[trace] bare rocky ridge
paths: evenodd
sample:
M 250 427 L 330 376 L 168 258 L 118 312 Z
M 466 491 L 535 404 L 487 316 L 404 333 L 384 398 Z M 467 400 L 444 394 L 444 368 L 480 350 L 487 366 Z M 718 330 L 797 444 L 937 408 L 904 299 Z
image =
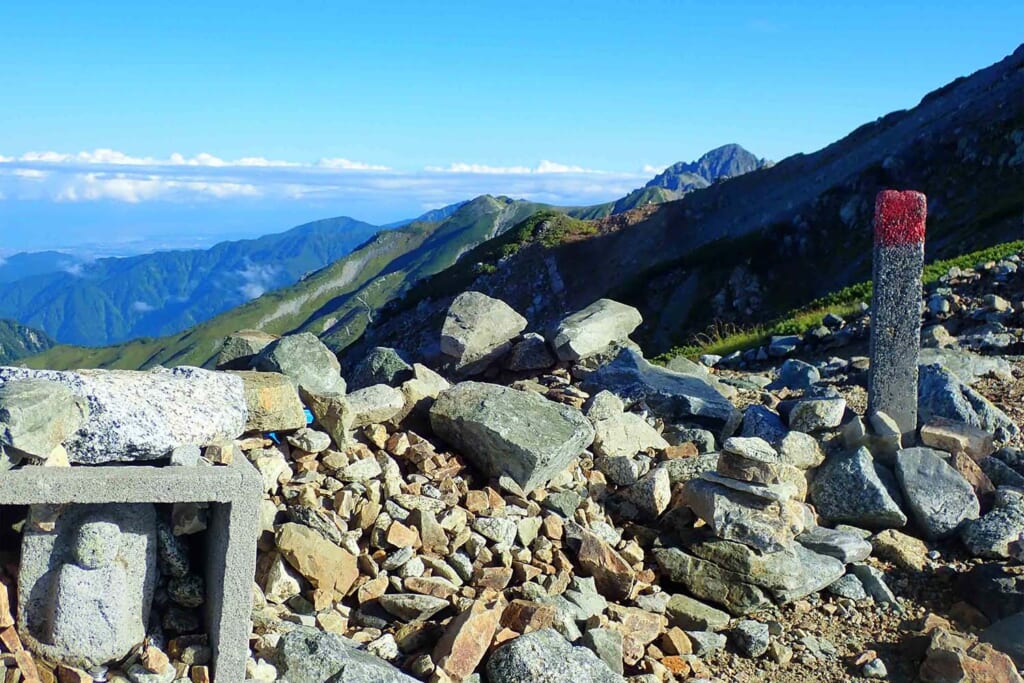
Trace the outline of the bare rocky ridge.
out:
M 1021 446 L 1024 310 L 1024 277 L 1020 256 L 949 274 L 924 294 L 925 353 L 916 443 L 902 443 L 884 415 L 864 416 L 867 360 L 861 356 L 870 317 L 826 318 L 822 329 L 728 357 L 674 362 L 671 370 L 649 364 L 628 337 L 637 319 L 613 301 L 597 307 L 617 315 L 575 315 L 546 339 L 517 324 L 494 326 L 476 337 L 468 315 L 457 307 L 447 328 L 464 340 L 483 339 L 470 380 L 453 383 L 467 343 L 454 344 L 455 356 L 424 359 L 411 352 L 378 348 L 350 372 L 339 370 L 313 339 L 227 343 L 223 360 L 238 369 L 276 359 L 275 372 L 234 371 L 226 385 L 242 381 L 245 424 L 215 443 L 166 445 L 180 467 L 247 458 L 261 473 L 264 487 L 248 678 L 292 683 L 432 681 L 666 683 L 673 681 L 841 681 L 886 678 L 896 681 L 1018 681 L 1024 662 L 1019 624 L 1024 604 L 1024 454 Z M 111 669 L 107 681 L 203 681 L 213 665 L 198 622 L 184 618 L 202 608 L 202 588 L 190 588 L 174 555 L 161 552 L 157 595 L 167 594 L 177 616 Z M 0 666 L 9 671 L 50 670 L 49 662 L 17 656 L 12 620 L 19 552 L 6 530 L 0 598 Z M 44 460 L 4 438 L 39 449 L 26 411 L 1 411 L 0 448 L 0 469 L 32 466 Z M 33 406 L 64 405 L 65 446 L 83 417 L 58 383 L 51 403 L 41 399 L 39 372 L 27 392 L 0 392 L 0 402 L 30 396 Z M 162 538 L 186 547 L 203 539 L 202 510 L 177 508 Z M 588 342 L 558 361 L 567 333 Z M 84 672 L 64 667 L 61 680 L 83 681 Z M 313 414 L 309 426 L 296 424 L 304 404 Z M 300 340 L 303 353 L 280 357 Z M 342 376 L 360 379 L 348 394 Z M 26 381 L 8 372 L 6 387 Z

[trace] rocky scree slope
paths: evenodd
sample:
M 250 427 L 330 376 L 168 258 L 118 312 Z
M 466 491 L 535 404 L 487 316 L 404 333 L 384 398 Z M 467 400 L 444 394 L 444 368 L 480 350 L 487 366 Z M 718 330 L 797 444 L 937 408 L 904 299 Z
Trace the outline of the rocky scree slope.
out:
M 341 374 L 332 353 L 310 333 L 276 339 L 253 331 L 233 335 L 223 349 L 221 365 L 256 369 L 239 375 L 265 390 L 236 446 L 262 473 L 265 489 L 249 675 L 254 681 L 486 681 L 493 683 L 666 683 L 690 680 L 842 681 L 884 678 L 895 680 L 1020 681 L 1024 569 L 1024 460 L 1018 422 L 1023 359 L 1012 355 L 1024 336 L 1024 272 L 1016 255 L 1001 262 L 949 273 L 923 300 L 927 318 L 919 407 L 921 423 L 913 443 L 901 443 L 885 414 L 863 415 L 867 358 L 830 356 L 866 335 L 868 317 L 825 317 L 826 335 L 780 341 L 729 368 L 720 358 L 678 359 L 667 369 L 648 364 L 628 336 L 643 322 L 635 308 L 603 298 L 562 319 L 547 336 L 531 331 L 527 319 L 503 301 L 475 291 L 458 295 L 444 315 L 432 369 L 399 349 L 375 348 Z M 302 402 L 313 411 L 313 424 L 299 428 Z M 196 529 L 186 515 L 176 533 L 186 537 Z

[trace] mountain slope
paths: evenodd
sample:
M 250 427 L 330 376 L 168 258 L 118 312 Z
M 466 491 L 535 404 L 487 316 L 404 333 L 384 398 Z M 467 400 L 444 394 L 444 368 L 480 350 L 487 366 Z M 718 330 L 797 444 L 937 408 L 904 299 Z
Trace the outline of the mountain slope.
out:
M 0 291 L 0 317 L 11 318 L 40 329 L 63 342 L 90 345 L 108 344 L 134 337 L 161 335 L 180 331 L 271 290 L 293 283 L 305 274 L 341 258 L 378 231 L 378 227 L 343 217 L 313 222 L 279 234 L 248 240 L 221 243 L 209 249 L 159 252 L 128 258 L 106 258 L 56 269 L 9 282 Z M 27 267 L 25 257 L 8 259 L 16 266 Z M 45 258 L 38 267 L 45 267 Z
M 503 299 L 531 320 L 531 328 L 543 330 L 565 313 L 607 296 L 638 306 L 646 319 L 637 336 L 650 354 L 664 351 L 716 320 L 743 325 L 768 319 L 849 284 L 870 279 L 873 203 L 876 192 L 886 187 L 920 189 L 929 196 L 927 259 L 945 258 L 1024 237 L 1024 75 L 1024 46 L 1005 60 L 927 95 L 915 109 L 890 113 L 814 154 L 793 156 L 769 168 L 728 179 L 664 205 L 649 206 L 599 221 L 592 232 L 552 245 L 534 236 L 508 255 L 497 249 L 471 270 L 469 257 L 443 276 L 463 289 L 475 289 Z M 351 361 L 375 344 L 427 350 L 437 337 L 443 312 L 456 291 L 427 280 L 416 289 L 435 294 L 395 303 L 345 356 Z
M 106 367 L 131 368 L 179 364 L 208 365 L 215 359 L 225 335 L 244 328 L 258 328 L 276 334 L 305 330 L 332 336 L 338 345 L 358 336 L 379 308 L 423 278 L 438 273 L 454 263 L 462 253 L 499 234 L 545 206 L 534 203 L 484 195 L 466 203 L 441 222 L 414 223 L 403 228 L 381 232 L 343 258 L 290 286 L 264 295 L 179 334 L 158 339 L 146 338 L 104 348 L 60 346 L 28 362 L 35 367 Z
M 11 320 L 0 320 L 0 365 L 9 364 L 31 355 L 37 354 L 52 347 L 55 343 L 45 333 L 29 328 Z

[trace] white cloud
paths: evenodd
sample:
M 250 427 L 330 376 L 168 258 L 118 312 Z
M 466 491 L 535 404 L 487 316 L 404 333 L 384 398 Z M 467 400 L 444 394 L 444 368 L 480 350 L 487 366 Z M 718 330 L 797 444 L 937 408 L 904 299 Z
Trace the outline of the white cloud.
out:
M 239 288 L 240 293 L 248 300 L 257 298 L 273 287 L 279 268 L 271 264 L 254 264 L 248 261 L 245 268 L 237 273 L 242 277 L 243 283 Z
M 145 302 L 141 301 L 136 301 L 131 304 L 131 310 L 142 313 L 147 313 L 156 310 L 156 307 Z
M 317 161 L 317 166 L 323 168 L 335 169 L 385 171 L 391 170 L 389 166 L 370 164 L 353 161 L 343 158 L 324 158 Z
M 374 202 L 413 201 L 438 206 L 488 193 L 559 204 L 595 203 L 620 197 L 643 183 L 651 173 L 613 172 L 590 169 L 577 165 L 544 160 L 533 166 L 501 166 L 464 162 L 407 171 L 335 156 L 308 163 L 249 156 L 230 161 L 205 152 L 188 157 L 176 152 L 165 158 L 137 157 L 115 150 L 103 148 L 75 153 L 29 152 L 16 157 L 0 155 L 0 197 L 69 202 L 108 200 L 133 204 L 152 201 L 187 202 L 261 198 L 288 201 L 355 199 Z
M 647 164 L 642 167 L 643 173 L 647 175 L 656 175 L 662 173 L 669 165 L 655 165 Z

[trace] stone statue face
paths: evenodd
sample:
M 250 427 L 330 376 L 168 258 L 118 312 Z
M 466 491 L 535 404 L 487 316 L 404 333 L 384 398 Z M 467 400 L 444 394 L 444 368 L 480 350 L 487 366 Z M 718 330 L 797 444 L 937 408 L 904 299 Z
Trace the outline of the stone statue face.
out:
M 108 566 L 114 562 L 120 549 L 121 533 L 116 523 L 103 521 L 85 521 L 80 527 L 75 538 L 72 550 L 77 564 L 84 569 L 96 569 Z

